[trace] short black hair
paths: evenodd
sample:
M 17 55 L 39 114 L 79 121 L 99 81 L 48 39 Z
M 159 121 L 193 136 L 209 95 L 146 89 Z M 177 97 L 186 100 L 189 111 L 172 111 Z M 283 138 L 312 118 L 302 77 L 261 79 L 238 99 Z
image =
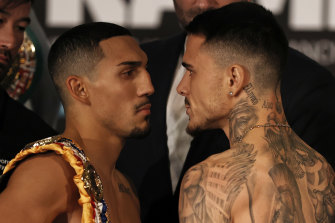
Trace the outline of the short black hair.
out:
M 106 39 L 118 36 L 132 36 L 129 30 L 121 26 L 112 23 L 100 22 L 95 22 L 91 23 L 88 23 L 77 26 L 67 31 L 58 37 L 51 47 L 48 57 L 48 66 L 49 72 L 61 97 L 64 106 L 66 102 L 65 87 L 65 80 L 70 75 L 85 75 L 90 77 L 90 73 L 104 56 L 103 52 L 99 45 L 100 42 Z
M 31 2 L 29 3 L 33 4 L 33 0 L 1 0 L 3 3 L 2 8 L 15 8 L 20 5 L 23 4 Z
M 199 34 L 204 35 L 206 39 L 204 45 L 208 45 L 208 48 L 212 51 L 216 51 L 215 54 L 219 57 L 225 54 L 225 58 L 215 58 L 219 60 L 229 59 L 228 57 L 232 56 L 247 58 L 253 61 L 255 77 L 262 88 L 266 87 L 272 84 L 277 84 L 280 79 L 286 63 L 288 47 L 288 41 L 282 29 L 271 12 L 258 4 L 249 2 L 238 2 L 230 4 L 218 9 L 208 11 L 198 16 L 186 27 L 186 31 L 190 34 Z

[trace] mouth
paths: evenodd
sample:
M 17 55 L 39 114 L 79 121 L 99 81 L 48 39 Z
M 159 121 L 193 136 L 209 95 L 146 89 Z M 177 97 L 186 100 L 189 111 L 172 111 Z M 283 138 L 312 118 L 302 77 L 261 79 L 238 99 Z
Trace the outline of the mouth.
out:
M 187 98 L 185 96 L 185 102 L 186 114 L 189 115 L 189 112 L 191 108 L 190 104 Z
M 188 109 L 191 107 L 189 102 L 187 98 L 185 96 L 185 108 Z
M 11 60 L 10 55 L 9 53 L 3 50 L 0 50 L 0 63 L 7 66 L 8 65 L 9 65 Z
M 144 113 L 146 115 L 150 115 L 151 113 L 151 103 L 148 101 L 145 102 L 140 104 L 136 106 L 136 113 Z
M 0 56 L 0 63 L 7 66 L 9 63 L 9 58 L 5 56 L 1 55 Z
M 187 98 L 185 96 L 184 102 L 185 100 L 185 107 L 188 108 L 190 107 L 190 104 Z

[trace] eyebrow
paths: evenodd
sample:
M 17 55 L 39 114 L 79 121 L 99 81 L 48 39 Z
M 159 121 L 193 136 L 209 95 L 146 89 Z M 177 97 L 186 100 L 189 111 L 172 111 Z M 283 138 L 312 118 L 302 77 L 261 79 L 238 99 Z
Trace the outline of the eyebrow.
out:
M 142 62 L 138 61 L 126 61 L 122 62 L 116 66 L 127 66 L 136 67 L 141 66 Z
M 27 22 L 29 25 L 31 21 L 32 20 L 28 17 L 24 17 L 20 19 L 19 18 L 19 22 L 23 21 L 21 22 Z M 10 16 L 11 14 L 3 9 L 0 9 L 0 14 L 4 14 L 5 15 Z
M 27 22 L 29 25 L 31 21 L 32 20 L 28 17 L 23 17 L 25 18 L 20 19 L 20 21 Z
M 187 62 L 182 62 L 182 66 L 186 68 L 186 69 L 194 67 L 192 65 L 185 63 Z

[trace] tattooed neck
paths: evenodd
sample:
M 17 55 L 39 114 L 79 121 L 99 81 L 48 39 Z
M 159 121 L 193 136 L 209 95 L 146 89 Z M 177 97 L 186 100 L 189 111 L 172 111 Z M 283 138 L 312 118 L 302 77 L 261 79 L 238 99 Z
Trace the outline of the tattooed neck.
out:
M 242 139 L 246 134 L 248 132 L 256 126 L 266 126 L 270 127 L 279 125 L 287 127 L 287 123 L 285 118 L 283 114 L 281 114 L 281 109 L 278 108 L 277 102 L 275 100 L 267 99 L 259 99 L 258 105 L 254 105 L 249 102 L 248 103 L 248 99 L 243 99 L 237 103 L 232 110 L 229 115 L 229 134 L 230 142 L 233 144 Z M 278 102 L 280 108 L 281 108 L 281 104 Z
M 249 128 L 257 123 L 259 119 L 256 107 L 248 104 L 247 100 L 241 100 L 232 110 L 230 113 L 229 118 L 229 137 L 231 140 L 239 137 L 242 136 L 245 131 Z

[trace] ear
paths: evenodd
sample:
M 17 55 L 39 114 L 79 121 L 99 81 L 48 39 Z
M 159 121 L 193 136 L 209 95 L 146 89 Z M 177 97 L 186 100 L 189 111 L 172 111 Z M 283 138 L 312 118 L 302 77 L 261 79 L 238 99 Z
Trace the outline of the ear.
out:
M 85 82 L 82 77 L 77 76 L 73 75 L 71 75 L 67 77 L 66 81 L 66 85 L 69 92 L 73 98 L 85 104 L 90 104 L 88 90 L 86 86 Z
M 248 83 L 250 77 L 249 74 L 248 70 L 244 67 L 240 65 L 236 64 L 229 66 L 226 71 L 227 71 L 227 78 L 228 92 L 227 92 L 230 96 L 234 96 L 239 94 L 243 89 L 243 85 L 244 87 L 245 83 Z

